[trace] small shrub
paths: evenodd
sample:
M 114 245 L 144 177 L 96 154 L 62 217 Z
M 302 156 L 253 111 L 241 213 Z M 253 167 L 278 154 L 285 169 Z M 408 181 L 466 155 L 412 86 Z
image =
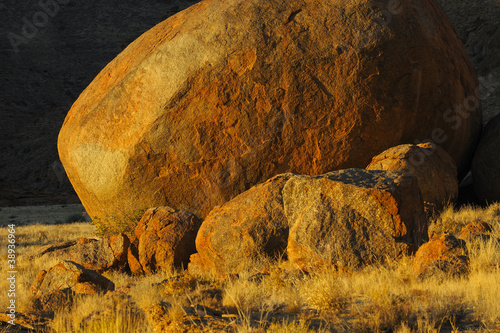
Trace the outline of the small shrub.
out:
M 102 219 L 98 217 L 94 217 L 92 220 L 94 225 L 96 229 L 97 234 L 102 237 L 107 237 L 121 233 L 131 235 L 145 212 L 145 210 L 139 210 L 131 214 L 117 215 L 109 215 Z

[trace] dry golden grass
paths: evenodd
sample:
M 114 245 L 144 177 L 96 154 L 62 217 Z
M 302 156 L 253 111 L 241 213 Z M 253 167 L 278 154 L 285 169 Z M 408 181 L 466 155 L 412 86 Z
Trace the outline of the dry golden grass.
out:
M 446 232 L 454 234 L 458 234 L 463 226 L 472 222 L 482 221 L 490 224 L 497 229 L 496 231 L 498 235 L 500 226 L 498 222 L 500 218 L 500 203 L 494 203 L 484 208 L 480 208 L 472 206 L 467 206 L 463 207 L 458 210 L 454 209 L 453 206 L 448 206 L 432 224 L 429 229 L 438 233 L 442 233 Z
M 58 259 L 44 260 L 29 260 L 22 256 L 43 245 L 73 240 L 76 240 L 82 237 L 95 237 L 95 229 L 91 223 L 71 223 L 73 224 L 55 225 L 43 225 L 39 224 L 15 227 L 16 243 L 16 268 L 17 272 L 16 279 L 16 299 L 17 311 L 21 312 L 25 311 L 27 304 L 26 300 L 29 294 L 29 289 L 39 271 L 43 269 L 47 269 L 58 263 Z M 0 265 L 0 276 L 7 276 L 7 247 L 3 245 L 0 249 L 0 256 L 5 264 Z M 0 239 L 4 240 L 7 239 L 8 232 L 7 228 L 2 227 L 0 230 Z M 9 300 L 7 297 L 0 297 L 0 308 L 5 309 Z M 7 290 L 8 281 L 5 279 L 0 279 L 0 290 Z
M 71 311 L 57 312 L 50 328 L 57 332 L 152 332 L 155 326 L 148 324 L 150 318 L 187 331 L 270 332 L 474 332 L 500 332 L 500 233 L 500 204 L 493 204 L 486 208 L 467 207 L 457 211 L 447 208 L 432 224 L 430 228 L 437 232 L 450 232 L 457 235 L 466 223 L 481 220 L 494 226 L 491 237 L 469 245 L 470 273 L 467 277 L 457 278 L 439 276 L 418 280 L 412 269 L 413 256 L 408 256 L 384 265 L 367 267 L 363 269 L 339 272 L 326 268 L 310 275 L 291 270 L 282 262 L 275 264 L 267 274 L 244 273 L 223 283 L 210 276 L 192 276 L 183 271 L 162 272 L 140 278 L 117 272 L 107 272 L 103 274 L 114 282 L 118 291 L 112 294 L 78 298 Z M 91 236 L 95 233 L 90 224 L 74 224 L 66 226 L 31 226 L 16 229 L 19 243 L 18 254 L 24 253 L 43 244 Z M 20 262 L 18 266 L 19 291 L 18 302 L 19 312 L 25 309 L 24 298 L 39 269 L 47 268 L 56 262 Z M 207 309 L 219 310 L 223 317 L 212 314 Z M 209 323 L 215 317 L 219 318 L 218 327 Z M 0 288 L 6 291 L 6 281 L 0 281 Z M 0 237 L 6 237 L 6 230 L 0 228 Z M 5 300 L 1 297 L 0 306 L 6 306 Z

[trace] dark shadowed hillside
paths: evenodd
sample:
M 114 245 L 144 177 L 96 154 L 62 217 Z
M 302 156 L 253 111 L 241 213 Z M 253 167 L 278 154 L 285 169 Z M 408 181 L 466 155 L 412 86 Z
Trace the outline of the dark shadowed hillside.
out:
M 157 23 L 192 4 L 195 0 L 172 0 L 168 1 L 152 0 L 141 1 L 139 7 L 135 1 L 100 1 L 92 0 L 83 2 L 71 0 L 47 1 L 10 1 L 0 3 L 1 22 L 0 45 L 0 113 L 0 150 L 2 157 L 0 161 L 0 206 L 73 201 L 77 200 L 59 162 L 56 145 L 58 133 L 68 110 L 81 92 L 107 63 L 132 41 Z M 38 3 L 47 3 L 43 7 Z

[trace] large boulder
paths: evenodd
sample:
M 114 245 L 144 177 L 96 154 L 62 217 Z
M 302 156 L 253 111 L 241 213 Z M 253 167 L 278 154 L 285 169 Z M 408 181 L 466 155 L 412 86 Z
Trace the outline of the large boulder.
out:
M 259 261 L 264 262 L 269 258 L 274 259 L 284 254 L 286 250 L 288 235 L 288 224 L 284 212 L 282 194 L 282 189 L 292 174 L 283 174 L 275 177 L 262 184 L 257 185 L 246 191 L 225 204 L 213 209 L 204 221 L 198 233 L 196 240 L 196 248 L 198 253 L 192 257 L 189 266 L 191 272 L 211 271 L 217 274 L 236 273 L 249 268 L 259 269 L 255 266 Z
M 373 156 L 396 145 L 430 138 L 444 148 L 453 158 L 461 176 L 466 172 L 481 130 L 481 114 L 474 71 L 461 42 L 441 9 L 434 0 L 402 1 L 398 7 L 381 0 L 340 1 L 336 0 L 231 0 L 227 1 L 205 0 L 169 18 L 143 34 L 106 66 L 80 96 L 69 111 L 59 135 L 58 147 L 61 160 L 74 187 L 90 216 L 104 219 L 109 215 L 132 214 L 141 209 L 164 205 L 193 212 L 203 218 L 214 206 L 222 204 L 254 185 L 280 173 L 320 174 L 334 170 L 352 167 L 365 167 Z
M 197 233 L 202 221 L 197 217 L 191 213 L 167 207 L 158 207 L 147 210 L 134 231 L 138 241 L 138 260 L 144 273 L 150 273 L 161 270 L 167 271 L 174 267 L 180 268 L 181 267 L 187 268 L 190 255 L 196 252 L 195 241 Z M 133 264 L 130 270 L 134 273 L 140 273 L 141 270 Z M 136 263 L 129 259 L 129 265 Z M 132 246 L 130 255 L 134 254 Z
M 472 171 L 474 188 L 476 195 L 482 200 L 491 202 L 496 201 L 500 201 L 500 115 L 497 116 L 491 120 L 486 127 L 484 135 L 481 139 L 474 156 L 472 167 Z
M 407 172 L 416 177 L 418 182 L 418 186 L 422 195 L 424 202 L 430 206 L 439 209 L 448 203 L 452 203 L 458 198 L 458 183 L 456 166 L 452 158 L 442 149 L 434 143 L 430 142 L 416 144 L 409 144 L 400 145 L 389 149 L 374 157 L 366 169 L 371 170 L 387 170 Z
M 290 179 L 283 188 L 283 199 L 285 212 L 290 228 L 287 251 L 290 261 L 307 271 L 331 264 L 343 267 L 356 267 L 383 261 L 417 249 L 427 239 L 427 223 L 420 194 L 415 177 L 400 172 L 353 169 L 332 172 L 319 176 L 297 176 Z

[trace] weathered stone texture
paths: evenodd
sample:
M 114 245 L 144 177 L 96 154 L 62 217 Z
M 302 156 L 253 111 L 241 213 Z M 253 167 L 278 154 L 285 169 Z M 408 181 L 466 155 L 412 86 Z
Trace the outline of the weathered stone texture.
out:
M 372 157 L 384 150 L 399 144 L 420 140 L 446 137 L 441 146 L 454 158 L 461 176 L 466 172 L 481 129 L 481 110 L 468 108 L 466 116 L 453 107 L 476 95 L 477 80 L 462 44 L 443 12 L 434 0 L 405 1 L 397 8 L 387 8 L 387 1 L 371 0 L 344 1 L 334 0 L 268 0 L 205 0 L 169 18 L 143 34 L 106 66 L 75 102 L 67 116 L 59 136 L 58 147 L 61 160 L 75 189 L 91 217 L 133 213 L 141 209 L 165 205 L 190 211 L 203 218 L 217 205 L 221 205 L 252 186 L 280 173 L 318 174 L 350 167 L 365 167 Z

